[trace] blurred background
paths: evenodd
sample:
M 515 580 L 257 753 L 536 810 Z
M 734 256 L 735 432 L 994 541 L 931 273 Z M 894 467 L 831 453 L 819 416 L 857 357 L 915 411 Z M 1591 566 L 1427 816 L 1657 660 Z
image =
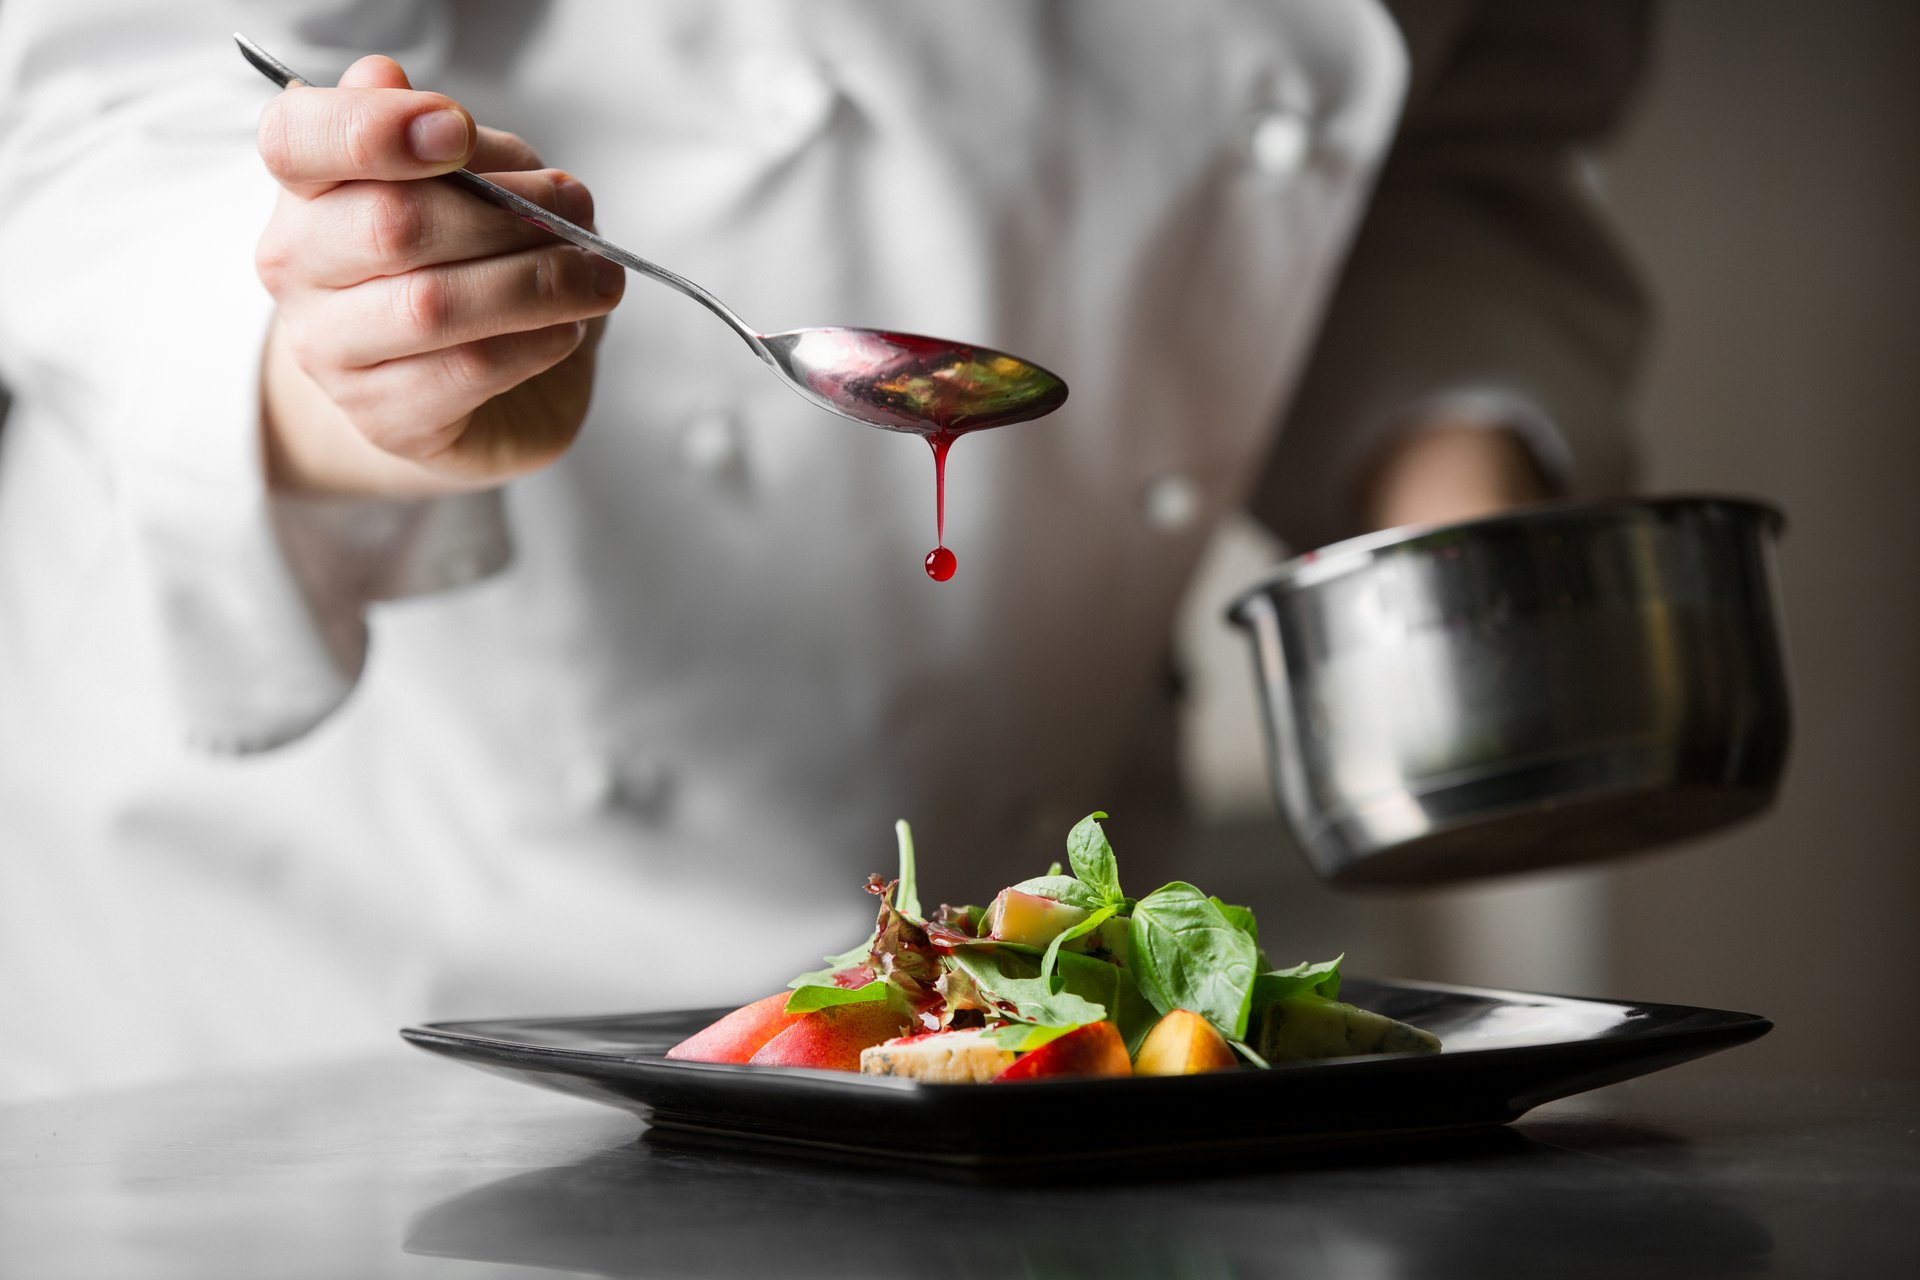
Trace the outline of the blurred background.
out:
M 1261 909 L 1264 941 L 1286 930 L 1303 958 L 1346 949 L 1356 971 L 1763 1012 L 1779 1024 L 1762 1042 L 1688 1068 L 1711 1073 L 1859 1078 L 1920 1070 L 1920 1023 L 1907 1016 L 1920 970 L 1920 594 L 1914 583 L 1913 485 L 1920 453 L 1920 9 L 1904 0 L 1675 0 L 1660 11 L 1650 77 L 1622 134 L 1594 162 L 1594 187 L 1641 266 L 1660 315 L 1637 420 L 1644 492 L 1716 491 L 1761 496 L 1785 509 L 1789 523 L 1779 557 L 1795 700 L 1795 746 L 1782 798 L 1764 818 L 1711 840 L 1607 867 L 1438 894 L 1362 897 L 1329 891 L 1276 842 L 1245 644 L 1219 621 L 1223 602 L 1282 551 L 1246 526 L 1224 531 L 1192 596 L 1180 645 L 1197 697 L 1184 730 L 1187 786 L 1210 824 L 1191 852 L 1196 883 L 1232 883 Z

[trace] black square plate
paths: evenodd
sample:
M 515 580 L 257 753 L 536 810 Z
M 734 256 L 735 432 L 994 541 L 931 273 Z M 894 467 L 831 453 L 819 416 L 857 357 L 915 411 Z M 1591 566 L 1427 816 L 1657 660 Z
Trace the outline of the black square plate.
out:
M 1423 983 L 1348 979 L 1342 999 L 1432 1031 L 1445 1045 L 1440 1054 L 1339 1059 L 1173 1078 L 1037 1080 L 1018 1084 L 935 1084 L 822 1070 L 669 1061 L 663 1051 L 727 1011 L 712 1009 L 576 1018 L 508 1019 L 434 1024 L 401 1031 L 410 1043 L 495 1073 L 634 1111 L 658 1129 L 728 1141 L 805 1148 L 828 1154 L 974 1167 L 1041 1164 L 1097 1158 L 1201 1158 L 1275 1145 L 1358 1142 L 1503 1124 L 1547 1101 L 1638 1076 L 1755 1039 L 1773 1025 L 1757 1015 L 1673 1005 L 1625 1003 Z

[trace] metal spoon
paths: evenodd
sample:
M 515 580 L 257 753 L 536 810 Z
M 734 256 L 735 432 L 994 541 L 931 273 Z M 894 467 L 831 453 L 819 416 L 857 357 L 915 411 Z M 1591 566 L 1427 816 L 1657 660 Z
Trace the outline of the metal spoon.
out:
M 742 337 L 749 347 L 805 398 L 840 415 L 883 429 L 949 438 L 965 432 L 1037 418 L 1056 410 L 1068 397 L 1065 382 L 1037 364 L 988 348 L 892 331 L 845 327 L 806 328 L 760 335 L 707 290 L 463 168 L 442 177 L 561 238 L 677 290 L 703 305 Z M 245 35 L 233 34 L 246 61 L 283 88 L 309 84 Z

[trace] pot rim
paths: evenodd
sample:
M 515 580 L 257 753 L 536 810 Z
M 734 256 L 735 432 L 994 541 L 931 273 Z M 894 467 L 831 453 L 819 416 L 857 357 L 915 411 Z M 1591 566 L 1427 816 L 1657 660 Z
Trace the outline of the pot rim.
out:
M 1249 602 L 1281 592 L 1300 591 L 1356 571 L 1383 556 L 1459 544 L 1461 538 L 1484 531 L 1530 526 L 1568 527 L 1597 522 L 1620 522 L 1685 508 L 1734 508 L 1746 517 L 1762 522 L 1777 537 L 1788 525 L 1783 510 L 1766 500 L 1731 494 L 1686 493 L 1671 495 L 1600 500 L 1578 499 L 1550 500 L 1460 522 L 1402 526 L 1364 534 L 1313 549 L 1284 561 L 1241 591 L 1225 609 L 1228 621 L 1248 626 Z

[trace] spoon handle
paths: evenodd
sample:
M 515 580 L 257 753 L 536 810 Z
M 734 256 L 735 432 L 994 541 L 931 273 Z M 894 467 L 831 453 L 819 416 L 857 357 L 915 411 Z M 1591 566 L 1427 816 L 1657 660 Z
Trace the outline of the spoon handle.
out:
M 738 333 L 762 359 L 772 361 L 758 333 L 708 291 L 688 279 L 643 258 L 464 168 L 439 176 L 485 200 L 573 244 L 601 256 L 674 289 L 699 302 Z M 284 89 L 310 84 L 244 34 L 232 35 L 245 59 L 267 78 Z

